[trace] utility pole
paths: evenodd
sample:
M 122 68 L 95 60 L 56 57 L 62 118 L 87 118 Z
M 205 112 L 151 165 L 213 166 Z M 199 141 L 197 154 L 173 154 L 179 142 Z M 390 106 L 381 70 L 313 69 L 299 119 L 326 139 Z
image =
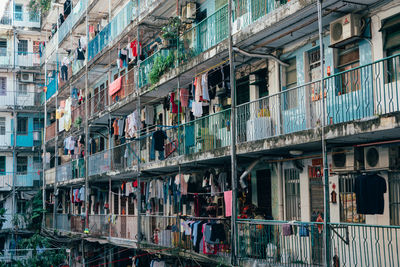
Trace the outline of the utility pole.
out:
M 12 209 L 11 216 L 17 216 L 16 211 L 16 176 L 17 169 L 16 158 L 16 138 L 18 122 L 17 121 L 16 105 L 17 97 L 16 98 L 17 90 L 18 85 L 16 77 L 16 50 L 17 52 L 16 45 L 16 34 L 14 24 L 13 25 L 13 41 L 14 45 L 13 58 L 13 77 L 14 81 L 13 104 L 13 119 L 14 123 L 13 132 L 13 163 L 12 186 Z M 14 218 L 12 218 L 12 239 L 16 245 L 16 230 Z M 11 261 L 13 258 L 13 253 L 11 253 Z M 12 10 L 14 10 L 14 0 L 13 5 Z M 12 17 L 14 17 L 14 12 L 12 12 Z
M 228 0 L 229 40 L 229 57 L 230 75 L 231 97 L 231 123 L 230 121 L 231 129 L 231 156 L 232 188 L 232 203 L 231 226 L 231 234 L 232 238 L 231 243 L 232 248 L 231 251 L 231 264 L 235 266 L 237 263 L 236 255 L 237 257 L 237 240 L 236 242 L 237 234 L 236 216 L 237 210 L 237 170 L 236 147 L 236 95 L 235 74 L 235 70 L 233 49 L 232 28 L 232 0 Z

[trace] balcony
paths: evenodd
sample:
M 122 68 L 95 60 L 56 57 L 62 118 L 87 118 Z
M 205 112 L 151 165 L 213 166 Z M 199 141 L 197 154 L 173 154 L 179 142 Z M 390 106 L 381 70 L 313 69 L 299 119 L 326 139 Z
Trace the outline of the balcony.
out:
M 58 44 L 60 44 L 64 39 L 70 30 L 72 30 L 79 20 L 84 14 L 87 9 L 89 4 L 89 0 L 80 0 L 74 7 L 71 13 L 69 14 L 67 18 L 62 24 L 59 28 L 58 32 L 58 36 L 54 36 L 53 38 L 57 38 Z
M 81 159 L 71 160 L 71 161 L 60 165 L 56 167 L 56 182 L 67 182 L 74 179 L 80 178 L 84 178 L 85 176 L 85 162 L 83 158 Z
M 317 266 L 324 265 L 324 254 L 325 244 L 323 241 L 324 232 L 322 223 L 309 222 L 289 222 L 254 220 L 238 220 L 238 256 L 240 263 L 255 266 L 262 263 L 271 265 L 288 266 Z M 336 258 L 340 262 L 340 266 L 387 266 L 396 265 L 398 261 L 398 256 L 395 252 L 400 244 L 397 237 L 400 233 L 400 226 L 382 226 L 340 223 L 328 223 L 329 232 L 330 254 L 334 263 Z
M 56 134 L 56 122 L 53 122 L 52 124 L 46 127 L 46 132 L 45 141 L 47 142 L 52 139 L 55 138 Z
M 23 27 L 40 28 L 40 13 L 28 12 L 19 12 L 15 11 L 14 14 L 14 18 L 12 12 L 8 11 L 6 11 L 0 19 L 0 25 L 10 25 L 19 27 Z
M 118 37 L 130 23 L 134 16 L 133 11 L 134 4 L 130 0 L 122 9 L 111 21 L 108 25 L 104 27 L 102 31 L 98 35 L 89 42 L 88 47 L 88 61 L 92 60 L 95 56 L 99 54 L 107 45 Z
M 56 169 L 54 168 L 52 168 L 45 171 L 45 181 L 46 185 L 54 184 L 56 179 Z
M 0 66 L 5 67 L 11 68 L 16 67 L 36 67 L 40 66 L 40 57 L 39 53 L 27 52 L 20 52 L 6 51 L 5 49 L 1 48 L 0 49 Z
M 48 83 L 46 87 L 46 101 L 50 99 L 58 90 L 58 79 L 55 77 L 51 77 L 53 78 L 48 78 Z
M 16 91 L 18 92 L 12 91 L 3 91 L 0 95 L 0 109 L 13 109 L 14 107 L 17 109 L 36 108 L 41 105 L 40 104 L 40 93 L 36 92 L 24 92 Z

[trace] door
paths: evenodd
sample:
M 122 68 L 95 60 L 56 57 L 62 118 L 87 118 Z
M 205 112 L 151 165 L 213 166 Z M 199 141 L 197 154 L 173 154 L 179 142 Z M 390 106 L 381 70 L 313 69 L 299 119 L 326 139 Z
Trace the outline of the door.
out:
M 272 214 L 271 193 L 271 172 L 268 168 L 264 170 L 259 170 L 256 172 L 257 186 L 257 205 L 260 211 L 262 211 L 265 215 L 267 219 L 272 219 Z
M 324 189 L 322 179 L 322 177 L 314 177 L 310 179 L 310 197 L 311 217 L 311 221 L 316 222 L 319 216 L 324 217 Z M 312 263 L 320 266 L 323 262 L 323 228 L 320 226 L 313 226 L 311 229 L 312 254 Z

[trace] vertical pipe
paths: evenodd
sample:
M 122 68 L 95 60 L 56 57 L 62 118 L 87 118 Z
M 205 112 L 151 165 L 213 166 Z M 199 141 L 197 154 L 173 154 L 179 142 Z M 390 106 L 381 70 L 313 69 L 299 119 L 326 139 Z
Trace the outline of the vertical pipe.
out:
M 324 50 L 323 39 L 322 16 L 322 0 L 318 0 L 317 4 L 318 12 L 318 25 L 319 31 L 320 53 L 320 58 L 321 76 L 320 83 L 322 95 L 322 102 L 321 100 L 322 108 L 321 142 L 323 161 L 324 190 L 324 243 L 325 265 L 330 267 L 330 232 L 328 228 L 330 220 L 329 191 L 329 186 L 328 161 L 326 148 L 325 131 L 324 127 L 326 123 L 325 105 L 325 97 L 324 74 Z
M 42 152 L 43 150 L 42 163 L 42 173 L 43 171 L 42 180 L 42 187 L 43 185 L 42 194 L 42 207 L 45 212 L 46 208 L 46 201 L 45 203 L 46 197 L 46 177 L 45 173 L 46 167 L 46 137 L 47 117 L 47 100 L 46 95 L 47 89 L 47 60 L 45 54 L 46 53 L 43 53 L 44 59 L 45 60 L 44 71 L 45 78 L 44 85 L 46 89 L 46 90 L 43 90 L 44 94 L 44 122 L 43 137 Z M 42 228 L 46 227 L 45 226 L 45 222 L 46 214 L 44 211 L 42 218 Z M 47 35 L 46 33 L 46 40 L 48 40 Z
M 137 200 L 137 206 L 138 211 L 137 218 L 137 241 L 142 241 L 141 224 L 141 188 L 140 169 L 141 155 L 140 151 L 141 151 L 140 128 L 139 129 L 139 133 L 138 140 L 136 145 L 139 152 L 138 154 L 138 158 L 137 163 L 138 161 L 137 172 L 137 193 L 138 191 Z M 140 64 L 140 32 L 139 23 L 137 26 L 137 63 L 137 74 L 139 74 Z M 138 109 L 139 121 L 141 124 L 140 119 L 140 102 L 139 79 L 139 75 L 137 75 L 136 80 L 136 87 L 138 98 Z M 140 12 L 139 8 L 140 4 L 140 0 L 136 0 L 137 6 L 137 21 L 139 20 L 139 16 Z
M 12 190 L 12 210 L 11 214 L 14 216 L 18 216 L 16 214 L 16 191 L 15 187 L 16 183 L 15 184 L 16 178 L 16 173 L 17 169 L 16 162 L 16 138 L 17 130 L 16 132 L 17 126 L 16 103 L 17 99 L 16 98 L 17 87 L 16 72 L 16 64 L 15 66 L 16 58 L 16 32 L 14 32 L 14 48 L 13 59 L 14 57 L 13 66 L 13 75 L 15 90 L 14 88 L 13 105 L 13 118 L 14 122 L 13 137 L 13 169 Z M 14 222 L 12 222 L 12 239 L 15 243 L 16 245 L 16 236 L 15 231 L 16 231 Z M 13 253 L 11 253 L 11 259 L 13 259 Z M 13 3 L 13 8 L 11 9 L 14 9 L 14 0 Z M 14 17 L 14 14 L 11 15 Z
M 89 136 L 88 117 L 88 100 L 87 98 L 89 94 L 88 93 L 88 48 L 87 46 L 85 53 L 85 93 L 84 97 L 85 105 L 85 130 L 84 128 L 85 134 L 85 192 L 85 211 L 86 215 L 85 218 L 85 233 L 88 229 L 88 225 L 89 221 L 88 222 L 89 198 L 89 193 L 88 168 L 89 166 L 88 161 L 89 157 L 88 156 L 88 140 Z M 88 20 L 89 22 L 88 14 L 88 10 L 86 7 L 85 16 L 86 38 L 86 43 L 88 46 L 89 42 L 89 29 Z
M 232 0 L 228 0 L 229 40 L 229 57 L 230 75 L 231 97 L 231 155 L 232 187 L 232 205 L 231 228 L 231 234 L 232 238 L 231 243 L 232 248 L 231 251 L 231 262 L 233 265 L 237 265 L 237 258 L 236 260 L 237 252 L 236 240 L 237 236 L 236 222 L 237 204 L 237 178 L 236 145 L 236 92 L 234 62 L 233 46 L 232 31 Z

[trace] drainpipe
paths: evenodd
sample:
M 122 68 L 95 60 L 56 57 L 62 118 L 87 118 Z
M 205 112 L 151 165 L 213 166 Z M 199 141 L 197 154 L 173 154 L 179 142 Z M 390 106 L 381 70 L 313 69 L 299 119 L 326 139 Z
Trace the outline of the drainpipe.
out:
M 322 103 L 322 114 L 321 137 L 321 141 L 323 161 L 324 192 L 324 242 L 325 244 L 324 248 L 325 260 L 325 265 L 330 267 L 330 231 L 328 228 L 330 220 L 329 192 L 329 183 L 328 162 L 326 145 L 325 134 L 325 129 L 324 129 L 326 122 L 325 105 L 325 87 L 323 82 L 324 76 L 324 52 L 323 39 L 322 16 L 322 0 L 318 0 L 317 4 L 318 14 L 319 41 L 320 43 L 320 57 L 321 77 L 320 82 L 321 86 L 322 98 L 321 105 Z
M 231 228 L 231 234 L 232 238 L 231 243 L 232 248 L 231 251 L 231 264 L 235 266 L 237 263 L 237 227 L 236 223 L 237 213 L 237 170 L 236 147 L 236 91 L 235 78 L 233 45 L 232 30 L 232 0 L 228 0 L 229 39 L 229 57 L 230 75 L 231 97 L 231 130 L 231 166 L 232 178 L 232 205 Z

